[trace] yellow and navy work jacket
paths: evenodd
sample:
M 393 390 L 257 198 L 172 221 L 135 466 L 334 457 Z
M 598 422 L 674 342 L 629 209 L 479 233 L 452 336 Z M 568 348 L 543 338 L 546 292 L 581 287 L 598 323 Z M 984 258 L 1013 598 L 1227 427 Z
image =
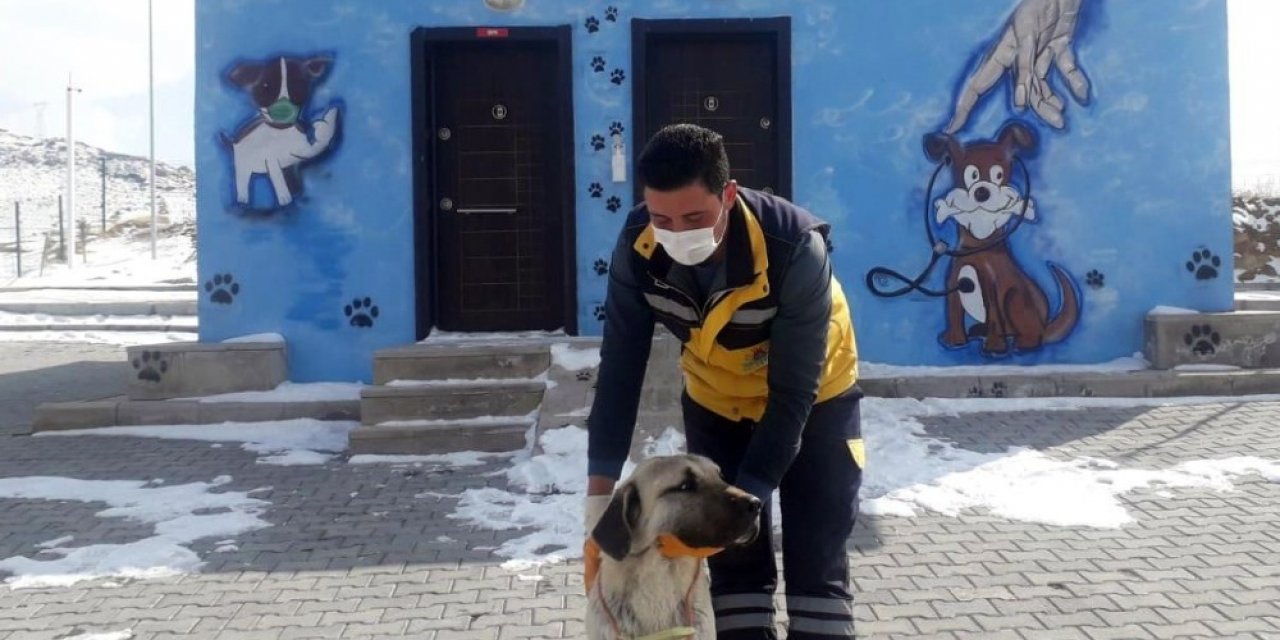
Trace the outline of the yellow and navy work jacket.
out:
M 784 199 L 740 186 L 738 200 L 731 209 L 722 262 L 708 296 L 701 296 L 692 269 L 674 262 L 656 241 L 644 204 L 631 212 L 614 250 L 606 302 L 601 366 L 589 426 L 589 474 L 618 477 L 629 449 L 655 321 L 660 322 L 683 343 L 680 362 L 687 394 L 694 402 L 729 421 L 750 423 L 763 431 L 773 429 L 783 447 L 796 444 L 811 406 L 851 391 L 857 379 L 857 349 L 849 308 L 839 282 L 833 276 L 827 254 L 828 224 Z M 741 473 L 773 476 L 775 469 L 754 469 L 750 451 Z

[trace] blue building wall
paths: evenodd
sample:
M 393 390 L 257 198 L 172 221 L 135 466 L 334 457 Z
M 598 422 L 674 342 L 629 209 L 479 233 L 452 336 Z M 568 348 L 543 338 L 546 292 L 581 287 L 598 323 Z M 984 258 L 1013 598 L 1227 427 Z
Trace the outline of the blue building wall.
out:
M 1143 314 L 1157 304 L 1226 311 L 1232 305 L 1228 99 L 1225 0 L 1084 0 L 1076 27 L 1052 35 L 1036 23 L 1012 30 L 1012 21 L 1072 9 L 1074 0 L 900 0 L 877 2 L 822 0 L 627 1 L 527 0 L 516 11 L 494 11 L 481 0 L 360 2 L 352 0 L 197 1 L 197 155 L 202 341 L 273 330 L 288 338 L 293 380 L 370 379 L 373 350 L 415 340 L 410 31 L 419 26 L 573 25 L 579 327 L 582 334 L 597 334 L 606 280 L 592 265 L 607 256 L 626 211 L 605 208 L 611 194 L 630 204 L 633 185 L 609 182 L 609 149 L 596 150 L 591 139 L 621 122 L 629 155 L 645 141 L 631 138 L 630 18 L 792 17 L 794 200 L 833 222 L 835 270 L 851 300 L 862 359 L 897 364 L 1099 362 L 1141 350 Z M 894 289 L 901 283 L 867 275 L 878 266 L 915 278 L 930 262 L 925 210 L 937 236 L 954 246 L 960 215 L 939 221 L 936 203 L 958 193 L 950 170 L 941 170 L 930 195 L 926 188 L 937 164 L 925 154 L 924 137 L 947 129 L 964 88 L 990 55 L 1045 43 L 1064 44 L 1090 82 L 1086 101 L 1077 101 L 1058 68 L 1046 73 L 1048 85 L 1063 104 L 1061 122 L 1014 107 L 1013 72 L 1003 69 L 954 136 L 959 149 L 971 149 L 1015 118 L 1035 134 L 1033 147 L 1016 149 L 1029 177 L 1030 205 L 1009 243 L 1015 265 L 1046 294 L 1051 318 L 1074 306 L 1078 314 L 1055 343 L 1000 359 L 984 352 L 980 340 L 950 348 L 939 341 L 947 327 L 946 302 L 919 291 L 884 298 L 868 288 Z M 268 181 L 255 179 L 250 210 L 236 204 L 234 163 L 228 140 L 255 112 L 247 93 L 227 78 L 238 63 L 281 56 L 328 57 L 301 120 L 310 124 L 336 109 L 336 133 L 316 156 L 299 165 L 304 194 L 286 207 L 274 207 Z M 922 286 L 945 289 L 951 257 L 942 257 Z M 1016 169 L 1012 193 L 1026 200 L 1028 183 Z M 605 184 L 605 198 L 591 198 L 587 185 Z M 605 72 L 592 68 L 596 56 L 606 60 Z M 1050 262 L 1069 277 L 1056 281 Z M 614 83 L 614 68 L 628 77 Z

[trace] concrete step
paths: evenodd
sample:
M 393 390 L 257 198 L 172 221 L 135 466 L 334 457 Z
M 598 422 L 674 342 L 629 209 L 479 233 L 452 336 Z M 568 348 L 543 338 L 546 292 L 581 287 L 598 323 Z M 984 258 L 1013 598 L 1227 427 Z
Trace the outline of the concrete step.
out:
M 529 430 L 533 428 L 534 420 L 526 418 L 513 418 L 502 420 L 411 421 L 398 424 L 361 426 L 350 432 L 349 438 L 351 454 L 438 454 L 465 451 L 500 452 L 520 450 L 525 447 Z
M 523 417 L 535 412 L 541 404 L 546 387 L 545 381 L 534 379 L 503 380 L 458 382 L 423 381 L 402 386 L 375 386 L 362 389 L 362 422 L 368 426 L 392 421 L 429 420 L 456 420 L 490 416 Z
M 962 398 L 985 397 L 1023 398 L 1034 397 L 1147 397 L 1200 396 L 1233 396 L 1280 393 L 1280 368 L 1265 369 L 1201 370 L 1196 369 L 1049 373 L 1039 374 L 997 373 L 974 375 L 923 375 L 903 377 L 864 377 L 858 382 L 868 396 L 891 398 Z
M 193 400 L 138 401 L 122 396 L 95 401 L 48 403 L 37 406 L 33 427 L 34 431 L 78 429 L 116 426 L 214 424 L 225 422 L 256 422 L 305 418 L 348 421 L 360 420 L 360 403 L 356 400 L 298 401 L 288 402 L 201 402 Z
M 1259 289 L 1244 291 L 1235 291 L 1235 310 L 1250 311 L 1280 311 L 1280 290 L 1272 290 Z
M 515 342 L 486 345 L 460 341 L 458 343 L 420 344 L 377 351 L 374 358 L 374 383 L 380 385 L 396 380 L 419 380 L 533 378 L 545 372 L 550 367 L 550 349 L 547 343 L 525 343 Z
M 0 287 L 0 295 L 12 292 L 16 293 L 38 291 L 116 291 L 137 292 L 141 291 L 154 292 L 198 292 L 198 287 L 193 283 L 162 283 L 135 284 L 96 284 L 8 286 Z
M 49 331 L 92 331 L 192 333 L 193 337 L 198 331 L 198 325 L 193 317 L 186 321 L 164 322 L 122 322 L 100 323 L 69 322 L 31 323 L 14 324 L 0 322 L 0 332 Z
M 198 303 L 194 296 L 188 300 L 87 301 L 39 301 L 35 302 L 4 300 L 0 299 L 0 312 L 68 316 L 114 315 L 119 316 L 197 316 Z
M 238 342 L 230 343 L 173 342 L 126 347 L 128 359 L 132 367 L 128 390 L 129 398 L 136 400 L 159 400 L 196 397 L 244 391 L 265 391 L 277 388 L 287 377 L 286 345 L 282 342 Z
M 1280 311 L 1235 311 L 1216 313 L 1184 313 L 1168 312 L 1148 314 L 1145 319 L 1145 356 L 1155 369 L 1171 369 L 1180 365 L 1225 365 L 1249 368 L 1272 368 L 1280 366 Z

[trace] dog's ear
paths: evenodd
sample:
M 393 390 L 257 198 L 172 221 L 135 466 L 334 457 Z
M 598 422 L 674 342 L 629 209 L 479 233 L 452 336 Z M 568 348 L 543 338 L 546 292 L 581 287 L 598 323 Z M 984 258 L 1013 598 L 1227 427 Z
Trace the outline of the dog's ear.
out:
M 620 562 L 630 553 L 633 530 L 639 520 L 640 510 L 640 499 L 635 486 L 627 482 L 617 491 L 592 531 L 592 536 L 602 551 Z
M 939 133 L 929 133 L 924 138 L 924 147 L 926 155 L 932 162 L 942 162 L 944 159 L 953 163 L 960 153 L 960 144 L 951 134 Z
M 227 78 L 236 85 L 245 88 L 252 87 L 261 79 L 265 66 L 256 62 L 242 62 L 231 69 L 227 74 Z
M 308 59 L 304 62 L 303 67 L 312 79 L 317 79 L 326 74 L 332 65 L 332 58 L 325 56 L 316 56 Z
M 1012 152 L 1016 149 L 1027 150 L 1033 150 L 1037 145 L 1037 137 L 1030 127 L 1020 122 L 1014 121 L 1007 124 L 1001 129 L 997 139 L 998 144 Z

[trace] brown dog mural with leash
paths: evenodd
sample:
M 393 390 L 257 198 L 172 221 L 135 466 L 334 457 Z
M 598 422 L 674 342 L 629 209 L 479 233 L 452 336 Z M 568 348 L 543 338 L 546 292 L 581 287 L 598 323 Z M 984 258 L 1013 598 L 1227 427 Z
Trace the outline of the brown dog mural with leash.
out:
M 1020 152 L 1034 149 L 1038 142 L 1032 129 L 1016 121 L 1004 125 L 995 140 L 964 144 L 949 134 L 931 134 L 925 137 L 925 152 L 933 162 L 946 162 L 953 178 L 953 188 L 934 203 L 938 225 L 952 220 L 958 229 L 958 250 L 951 263 L 947 280 L 946 327 L 939 339 L 945 347 L 963 347 L 972 339 L 982 339 L 982 352 L 998 356 L 1012 349 L 1020 352 L 1033 351 L 1066 338 L 1076 326 L 1080 316 L 1080 302 L 1075 283 L 1069 274 L 1058 265 L 1048 263 L 1063 300 L 1057 316 L 1051 316 L 1048 296 L 1015 259 L 1009 246 L 1010 220 L 1019 216 L 1029 223 L 1035 219 L 1035 203 L 1012 183 L 1014 164 Z M 966 316 L 973 319 L 973 324 L 966 323 Z

